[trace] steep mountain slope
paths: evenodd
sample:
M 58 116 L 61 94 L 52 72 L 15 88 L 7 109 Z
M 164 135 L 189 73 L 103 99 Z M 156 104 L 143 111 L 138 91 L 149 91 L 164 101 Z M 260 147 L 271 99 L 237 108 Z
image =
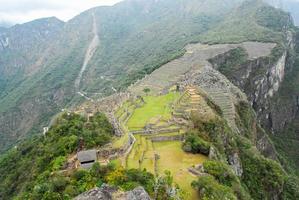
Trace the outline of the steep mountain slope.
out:
M 276 8 L 279 8 L 291 13 L 292 16 L 294 20 L 295 25 L 298 26 L 299 24 L 299 2 L 296 0 L 264 0 L 268 3 Z
M 298 170 L 299 163 L 298 159 L 299 155 L 297 148 L 299 144 L 299 126 L 298 122 L 299 104 L 298 100 L 299 92 L 298 84 L 299 84 L 299 33 L 297 29 L 297 34 L 295 38 L 295 51 L 292 56 L 288 59 L 288 67 L 283 81 L 279 90 L 276 94 L 271 101 L 272 106 L 273 104 L 272 110 L 277 110 L 277 113 L 273 114 L 278 116 L 272 119 L 277 121 L 283 118 L 287 118 L 287 121 L 283 120 L 284 122 L 282 128 L 273 132 L 276 133 L 271 136 L 278 150 L 282 154 L 281 159 L 283 163 L 290 171 L 294 170 L 299 176 L 299 168 Z
M 47 19 L 42 19 L 21 25 L 17 25 L 8 29 L 3 29 L 0 33 L 0 50 L 1 54 L 0 59 L 0 97 L 1 101 L 9 97 L 16 88 L 25 84 L 28 79 L 30 84 L 34 84 L 34 81 L 37 75 L 45 66 L 42 64 L 50 57 L 46 56 L 49 52 L 46 50 L 48 45 L 56 41 L 60 33 L 60 31 L 64 23 L 55 18 L 49 18 Z M 0 119 L 1 123 L 1 129 L 0 134 L 5 136 L 2 141 L 4 141 L 0 144 L 2 151 L 4 146 L 9 145 L 17 139 L 18 132 L 18 128 L 23 129 L 22 132 L 28 131 L 21 125 L 19 123 L 18 119 L 23 118 L 21 113 L 14 115 L 12 110 L 5 116 L 1 115 Z M 7 104 L 1 102 L 0 110 L 3 110 L 10 105 L 17 106 L 18 96 L 22 95 L 25 91 L 21 91 L 10 97 Z M 13 124 L 19 124 L 17 127 L 13 125 Z M 27 107 L 26 109 L 30 110 L 31 108 Z M 17 110 L 15 106 L 15 111 Z M 27 123 L 27 121 L 22 123 Z
M 138 117 L 143 116 L 146 123 L 139 131 L 148 134 L 153 127 L 178 129 L 172 125 L 183 124 L 185 141 L 182 141 L 185 152 L 202 153 L 210 158 L 200 167 L 192 166 L 183 172 L 190 175 L 188 169 L 199 178 L 191 183 L 203 199 L 260 199 L 295 200 L 299 198 L 297 177 L 286 173 L 296 170 L 298 161 L 296 147 L 297 143 L 298 77 L 298 36 L 289 15 L 266 5 L 259 1 L 243 1 L 153 0 L 129 0 L 112 7 L 100 7 L 84 12 L 59 28 L 50 43 L 21 45 L 33 50 L 45 50 L 44 57 L 24 57 L 32 62 L 20 66 L 16 65 L 14 73 L 23 72 L 18 85 L 8 81 L 19 80 L 12 77 L 3 83 L 9 83 L 15 87 L 3 86 L 7 93 L 0 99 L 0 132 L 7 141 L 1 141 L 3 145 L 15 143 L 15 139 L 25 137 L 28 132 L 40 132 L 42 125 L 46 126 L 51 116 L 64 107 L 71 107 L 88 99 L 76 112 L 83 111 L 86 117 L 68 113 L 58 118 L 46 135 L 21 142 L 0 158 L 0 199 L 40 199 L 44 198 L 69 199 L 84 191 L 107 182 L 127 190 L 142 184 L 152 196 L 162 194 L 161 199 L 167 199 L 177 190 L 170 187 L 172 178 L 154 180 L 154 176 L 148 172 L 118 168 L 112 164 L 107 166 L 96 165 L 88 171 L 73 169 L 75 153 L 83 148 L 98 148 L 99 154 L 112 152 L 111 160 L 128 153 L 118 154 L 113 147 L 118 142 L 134 153 L 133 164 L 146 167 L 146 161 L 155 162 L 160 159 L 159 146 L 150 146 L 145 135 L 132 142 L 134 131 L 116 137 L 112 135 L 112 127 L 108 122 L 112 122 L 114 128 L 125 129 L 117 120 L 129 121 L 136 109 L 148 104 L 148 99 L 157 99 L 151 103 L 161 110 L 157 119 L 148 119 L 147 112 L 151 113 L 153 108 L 146 106 L 133 122 L 143 121 Z M 181 102 L 157 102 L 161 96 L 149 96 L 153 94 L 164 94 L 170 92 L 189 97 Z M 260 122 L 269 134 L 287 131 L 285 135 L 272 136 L 280 155 L 276 151 Z M 181 130 L 174 133 L 167 133 L 167 139 L 176 136 L 181 140 Z M 112 93 L 117 90 L 124 90 L 101 100 L 97 98 Z M 99 110 L 106 112 L 108 119 L 99 114 L 91 115 Z M 114 117 L 117 107 L 122 110 L 118 119 Z M 140 78 L 128 91 L 124 88 Z M 164 114 L 175 118 L 162 120 Z M 166 156 L 175 153 L 166 148 Z M 182 171 L 173 176 L 182 177 Z M 6 47 L 7 41 L 5 37 L 2 42 Z M 283 168 L 278 161 L 285 165 L 292 164 Z M 28 50 L 18 51 L 25 55 Z M 3 47 L 2 52 L 11 52 Z M 160 139 L 165 139 L 165 135 L 159 135 Z M 148 98 L 140 97 L 146 93 Z M 178 147 L 182 152 L 180 140 Z M 188 44 L 199 41 L 203 43 Z M 144 152 L 140 156 L 138 150 Z M 153 172 L 157 173 L 155 165 Z
M 30 77 L 26 76 L 25 79 L 11 78 L 11 80 L 23 80 L 6 86 L 8 81 L 4 79 L 5 87 L 0 102 L 0 133 L 5 137 L 1 142 L 2 150 L 29 133 L 36 133 L 41 132 L 41 126 L 46 126 L 51 116 L 66 106 L 72 105 L 79 101 L 85 100 L 82 95 L 88 98 L 114 93 L 115 89 L 122 89 L 149 73 L 161 65 L 184 53 L 183 47 L 188 43 L 198 41 L 214 43 L 239 42 L 250 40 L 269 41 L 275 41 L 283 37 L 279 30 L 273 31 L 264 24 L 259 24 L 256 14 L 263 5 L 260 1 L 255 1 L 241 5 L 242 0 L 228 1 L 212 0 L 214 1 L 178 0 L 174 1 L 166 0 L 160 1 L 128 0 L 111 7 L 101 7 L 89 10 L 76 17 L 65 24 L 56 39 L 42 46 L 45 53 L 41 60 L 32 60 L 28 65 L 24 67 L 27 71 L 20 76 L 22 77 L 30 71 Z M 98 35 L 99 44 L 93 47 L 90 42 Z M 79 90 L 75 85 L 82 70 L 82 76 L 79 83 Z M 84 64 L 84 57 L 92 53 L 87 63 Z M 10 50 L 5 50 L 0 59 L 6 61 L 5 53 Z M 97 28 L 97 33 L 95 36 L 93 29 L 95 23 Z M 43 67 L 36 71 L 35 65 Z M 238 21 L 230 21 L 234 18 Z M 257 27 L 250 29 L 245 27 Z M 81 95 L 76 93 L 80 91 Z
M 267 130 L 269 134 L 274 140 L 280 152 L 283 156 L 278 157 L 283 161 L 285 166 L 290 166 L 290 162 L 292 167 L 287 167 L 292 171 L 298 171 L 297 161 L 298 153 L 295 146 L 298 142 L 297 136 L 298 132 L 297 122 L 298 102 L 298 30 L 291 25 L 291 21 L 286 14 L 285 23 L 281 24 L 280 29 L 283 30 L 286 39 L 281 41 L 273 50 L 271 55 L 252 60 L 248 59 L 248 55 L 243 48 L 234 49 L 229 52 L 211 59 L 214 67 L 228 77 L 234 84 L 238 86 L 246 93 L 251 104 L 255 110 L 263 128 Z M 267 148 L 261 136 L 261 140 L 259 146 L 263 148 L 268 156 L 273 150 Z M 284 24 L 290 24 L 287 30 Z
M 63 26 L 63 22 L 55 18 L 48 18 L 46 19 L 42 19 L 36 20 L 32 22 L 21 25 L 17 25 L 11 28 L 7 29 L 2 29 L 0 36 L 0 50 L 1 54 L 0 61 L 0 80 L 5 81 L 5 86 L 3 83 L 1 88 L 0 97 L 2 98 L 6 95 L 5 91 L 8 91 L 12 89 L 27 77 L 32 75 L 36 72 L 41 68 L 40 63 L 42 63 L 44 58 L 43 57 L 45 48 L 49 43 L 57 39 L 59 32 Z
M 121 88 L 147 73 L 181 53 L 183 47 L 211 25 L 221 19 L 221 16 L 228 12 L 231 7 L 236 5 L 241 1 L 230 1 L 224 4 L 216 0 L 213 5 L 204 1 L 165 1 L 126 1 L 118 4 L 113 7 L 100 7 L 85 12 L 66 23 L 57 38 L 52 41 L 48 39 L 46 44 L 41 45 L 44 54 L 40 60 L 25 57 L 24 61 L 14 54 L 11 58 L 12 63 L 15 58 L 19 62 L 24 62 L 25 73 L 15 70 L 21 74 L 21 78 L 11 78 L 14 82 L 9 83 L 5 78 L 2 82 L 2 93 L 0 111 L 0 133 L 5 136 L 1 143 L 1 150 L 29 133 L 40 132 L 42 126 L 46 126 L 50 117 L 71 102 L 73 98 L 75 103 L 80 99 L 80 95 L 76 94 L 75 83 L 84 62 L 84 57 L 91 42 L 94 37 L 93 26 L 96 22 L 100 44 L 91 52 L 95 54 L 86 65 L 86 70 L 80 82 L 80 87 L 90 93 L 86 96 L 102 93 L 106 94 L 114 92 L 113 88 Z M 5 55 L 13 50 L 3 48 L 4 53 L 0 55 L 2 61 L 9 62 Z M 28 49 L 23 48 L 25 53 L 36 47 L 28 45 Z M 16 34 L 17 26 L 7 30 Z M 5 36 L 1 43 L 6 44 Z M 23 78 L 27 71 L 30 75 Z M 31 23 L 19 27 L 31 26 Z M 43 68 L 39 69 L 36 65 Z

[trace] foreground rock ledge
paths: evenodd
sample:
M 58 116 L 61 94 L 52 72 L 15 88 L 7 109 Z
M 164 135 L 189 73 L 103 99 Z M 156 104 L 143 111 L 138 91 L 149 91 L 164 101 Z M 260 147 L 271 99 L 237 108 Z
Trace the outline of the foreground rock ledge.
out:
M 121 191 L 114 187 L 105 184 L 100 188 L 95 188 L 80 195 L 73 199 L 76 200 L 151 200 L 151 199 L 148 194 L 144 189 L 143 187 L 138 187 L 131 191 L 127 192 L 125 192 Z

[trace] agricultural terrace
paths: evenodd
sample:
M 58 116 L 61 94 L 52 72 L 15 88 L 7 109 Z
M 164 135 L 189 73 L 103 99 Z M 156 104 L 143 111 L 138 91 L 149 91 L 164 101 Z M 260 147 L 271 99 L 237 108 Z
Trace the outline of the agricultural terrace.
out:
M 191 188 L 191 182 L 197 180 L 197 177 L 191 174 L 187 169 L 195 164 L 199 164 L 204 162 L 207 158 L 205 156 L 198 154 L 193 154 L 187 153 L 182 150 L 180 141 L 166 141 L 164 142 L 154 142 L 154 148 L 159 154 L 159 158 L 157 164 L 158 174 L 162 174 L 166 169 L 170 171 L 174 178 L 174 181 L 187 193 L 186 196 L 187 199 L 194 199 L 189 197 L 196 195 Z
M 114 113 L 120 122 L 125 134 L 120 138 L 114 142 L 114 146 L 120 146 L 127 141 L 130 133 L 134 134 L 136 140 L 132 149 L 125 159 L 125 164 L 126 168 L 144 169 L 156 175 L 163 174 L 165 170 L 170 171 L 174 177 L 174 181 L 184 190 L 186 199 L 190 199 L 196 193 L 191 187 L 190 183 L 198 177 L 189 172 L 188 168 L 202 163 L 208 158 L 199 154 L 190 154 L 183 151 L 182 146 L 182 140 L 188 125 L 188 120 L 184 119 L 186 115 L 192 111 L 197 111 L 205 114 L 205 116 L 212 116 L 214 112 L 208 105 L 204 98 L 198 93 L 196 89 L 190 88 L 185 92 L 181 93 L 172 91 L 165 95 L 155 96 L 150 95 L 137 98 L 126 102 Z

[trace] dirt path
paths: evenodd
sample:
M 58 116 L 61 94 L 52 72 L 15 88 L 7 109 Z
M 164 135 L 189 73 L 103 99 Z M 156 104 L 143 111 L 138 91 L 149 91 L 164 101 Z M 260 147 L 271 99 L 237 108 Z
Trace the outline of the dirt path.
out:
M 80 96 L 84 96 L 85 98 L 90 99 L 90 98 L 84 95 L 84 94 L 85 93 L 80 91 L 80 86 L 82 79 L 82 77 L 86 69 L 89 62 L 94 55 L 100 43 L 96 21 L 96 19 L 94 13 L 93 14 L 93 31 L 94 36 L 87 49 L 84 60 L 83 64 L 77 78 L 75 82 L 75 87 L 76 91 Z

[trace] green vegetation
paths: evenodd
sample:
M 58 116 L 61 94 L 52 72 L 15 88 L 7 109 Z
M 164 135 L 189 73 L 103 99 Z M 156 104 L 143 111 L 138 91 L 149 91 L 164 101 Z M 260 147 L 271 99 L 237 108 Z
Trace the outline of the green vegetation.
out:
M 259 25 L 270 29 L 276 32 L 282 32 L 284 31 L 286 26 L 293 26 L 290 21 L 290 15 L 283 11 L 270 6 L 264 6 L 259 9 L 256 14 L 257 22 Z
M 200 178 L 199 177 L 198 181 L 194 181 L 192 184 L 193 187 L 198 189 L 200 192 L 201 190 L 200 195 L 201 199 L 217 200 L 222 199 L 233 200 L 237 200 L 237 197 L 234 195 L 232 190 L 228 187 L 220 184 L 215 180 L 213 176 L 204 176 Z
M 158 154 L 159 158 L 157 162 L 158 173 L 161 174 L 166 169 L 170 171 L 172 175 L 173 173 L 174 182 L 176 182 L 185 193 L 184 195 L 184 199 L 193 199 L 196 197 L 195 192 L 191 187 L 191 182 L 197 179 L 188 172 L 188 168 L 202 163 L 207 159 L 204 155 L 187 153 L 183 151 L 182 147 L 182 143 L 179 141 L 166 141 L 164 142 L 154 142 L 154 149 Z
M 0 145 L 0 151 L 9 147 L 29 133 L 36 134 L 49 122 L 50 118 L 63 108 L 77 104 L 84 100 L 74 90 L 74 83 L 84 59 L 85 51 L 91 39 L 92 17 L 94 11 L 99 31 L 101 43 L 95 55 L 90 62 L 84 75 L 81 88 L 91 96 L 95 93 L 101 93 L 105 95 L 113 93 L 112 87 L 121 90 L 168 62 L 184 54 L 186 45 L 193 42 L 210 43 L 236 43 L 244 41 L 276 41 L 282 39 L 282 34 L 279 28 L 283 22 L 280 17 L 285 21 L 287 14 L 274 10 L 264 12 L 269 8 L 258 1 L 248 1 L 232 0 L 224 4 L 221 0 L 200 1 L 188 0 L 184 1 L 178 0 L 166 0 L 155 2 L 123 2 L 110 8 L 103 7 L 88 11 L 75 18 L 70 22 L 65 24 L 64 28 L 56 42 L 48 40 L 42 45 L 43 53 L 42 57 L 40 51 L 30 51 L 23 49 L 19 52 L 2 52 L 0 58 L 5 70 L 14 65 L 16 58 L 23 64 L 24 70 L 9 71 L 13 76 L 3 91 L 1 89 L 0 112 L 3 123 L 0 127 L 1 138 Z M 35 105 L 32 109 L 33 116 L 25 116 L 27 105 Z M 18 120 L 13 127 L 6 128 L 3 124 L 8 124 L 13 120 Z M 150 8 L 151 12 L 144 14 L 144 7 Z M 26 59 L 27 52 L 31 52 L 32 59 Z M 33 71 L 37 73 L 27 74 L 23 72 Z M 19 32 L 15 31 L 14 35 L 19 36 Z M 13 134 L 9 130 L 19 131 Z M 41 63 L 37 67 L 33 63 Z M 272 23 L 265 23 L 270 19 Z M 7 79 L 0 76 L 0 80 Z M 30 26 L 30 23 L 22 26 Z
M 222 184 L 230 187 L 234 185 L 236 183 L 238 183 L 238 179 L 229 166 L 221 162 L 210 160 L 212 161 L 207 161 L 203 163 L 204 171 L 215 177 L 217 181 Z
M 108 174 L 106 178 L 108 184 L 116 186 L 120 186 L 122 189 L 127 190 L 131 190 L 135 188 L 140 185 L 144 187 L 146 191 L 153 195 L 154 187 L 154 183 L 155 179 L 153 175 L 145 171 L 141 171 L 134 169 L 127 170 L 120 168 L 108 173 Z M 100 172 L 97 174 L 101 174 Z
M 299 168 L 298 170 L 299 162 L 298 150 L 299 140 L 298 132 L 299 126 L 299 118 L 298 113 L 295 118 L 291 123 L 287 124 L 284 130 L 279 134 L 271 135 L 271 138 L 275 144 L 276 148 L 281 155 L 280 158 L 282 162 L 289 171 L 295 173 L 299 177 Z M 286 106 L 293 105 L 299 93 L 299 87 L 298 89 L 299 79 L 299 49 L 297 49 L 294 60 L 293 68 L 288 70 L 278 92 L 273 97 L 272 103 L 281 107 Z
M 144 186 L 149 193 L 160 199 L 170 199 L 166 192 L 174 185 L 173 181 L 179 183 L 184 190 L 191 191 L 190 182 L 198 190 L 202 199 L 251 199 L 272 199 L 277 196 L 283 199 L 298 199 L 298 183 L 296 179 L 287 177 L 281 166 L 276 161 L 268 160 L 255 150 L 255 117 L 247 105 L 238 105 L 238 126 L 243 134 L 234 133 L 220 116 L 221 112 L 217 106 L 219 117 L 208 121 L 192 115 L 195 130 L 190 130 L 184 145 L 185 149 L 194 153 L 202 152 L 207 153 L 213 147 L 214 159 L 204 163 L 204 171 L 209 174 L 196 180 L 185 170 L 190 166 L 202 163 L 207 158 L 201 155 L 187 153 L 183 151 L 181 142 L 152 142 L 143 135 L 137 136 L 137 141 L 128 158 L 128 168 L 138 169 L 124 169 L 112 165 L 104 166 L 95 165 L 90 171 L 75 170 L 67 173 L 62 172 L 70 155 L 76 152 L 79 147 L 92 148 L 101 147 L 112 140 L 112 127 L 103 115 L 98 114 L 89 121 L 82 116 L 64 114 L 51 129 L 45 137 L 36 137 L 21 143 L 16 147 L 0 158 L 0 199 L 69 199 L 79 193 L 106 182 L 120 187 L 126 191 L 138 185 Z M 215 43 L 237 43 L 250 40 L 281 43 L 283 39 L 283 28 L 288 29 L 290 24 L 286 13 L 269 8 L 259 1 L 246 1 L 241 5 L 239 0 L 227 1 L 224 5 L 221 0 L 201 1 L 188 0 L 182 1 L 165 0 L 146 5 L 152 11 L 145 14 L 144 3 L 127 1 L 110 8 L 98 8 L 94 11 L 100 30 L 101 44 L 89 65 L 83 79 L 83 91 L 112 94 L 112 86 L 120 90 L 184 53 L 184 47 L 190 42 Z M 83 60 L 87 43 L 90 39 L 91 15 L 89 10 L 67 24 L 59 41 L 50 45 L 58 52 L 45 51 L 46 60 L 41 63 L 42 68 L 25 80 L 21 80 L 1 92 L 0 108 L 2 123 L 6 125 L 13 121 L 18 125 L 8 128 L 21 131 L 13 135 L 1 124 L 0 132 L 5 134 L 0 144 L 0 150 L 7 147 L 7 143 L 11 144 L 30 130 L 37 133 L 42 125 L 46 125 L 50 117 L 64 107 L 82 101 L 72 88 Z M 134 114 L 125 125 L 124 130 L 140 130 L 150 123 L 162 125 L 159 120 L 166 121 L 171 118 L 172 104 L 178 97 L 177 92 L 161 96 L 144 96 L 145 104 L 137 108 L 129 103 L 117 112 L 117 118 L 125 119 L 128 113 Z M 287 140 L 277 137 L 275 141 L 279 150 L 287 155 L 296 167 L 297 159 L 296 149 L 298 138 Z M 230 51 L 231 56 L 221 68 L 224 73 L 239 69 L 247 56 L 241 48 Z M 234 175 L 227 162 L 232 155 L 239 155 L 244 172 L 240 178 Z M 157 164 L 159 175 L 167 168 L 174 174 L 172 178 L 169 173 L 157 179 L 150 173 L 139 170 L 145 168 L 154 173 L 153 164 L 156 150 L 158 158 Z M 286 96 L 290 90 L 297 92 L 296 76 L 286 88 Z M 119 147 L 127 141 L 129 134 L 125 134 L 122 138 L 114 143 L 114 147 Z M 13 59 L 23 56 L 2 54 L 1 59 Z M 281 52 L 281 45 L 272 54 L 274 60 Z M 32 116 L 21 115 L 29 110 L 28 105 L 34 105 L 31 110 Z M 153 189 L 156 182 L 162 183 L 155 194 Z M 291 125 L 289 130 L 294 138 L 295 125 Z M 30 69 L 31 65 L 27 63 L 25 67 Z M 256 74 L 262 72 L 257 69 Z
M 172 92 L 165 95 L 159 96 L 147 96 L 143 97 L 143 98 L 145 102 L 144 106 L 141 107 L 134 110 L 134 112 L 132 116 L 129 120 L 127 124 L 129 130 L 139 130 L 144 128 L 152 119 L 155 120 L 167 120 L 171 118 L 171 115 L 172 107 L 171 107 L 175 100 L 179 98 L 180 94 L 176 92 Z
M 185 133 L 185 131 L 181 129 L 180 131 L 165 133 L 159 133 L 150 135 L 144 134 L 135 134 L 136 141 L 126 161 L 126 169 L 138 169 L 142 170 L 144 169 L 157 175 L 163 174 L 165 170 L 169 170 L 173 176 L 173 181 L 179 185 L 183 192 L 182 196 L 185 199 L 196 198 L 196 191 L 192 189 L 191 185 L 192 181 L 196 180 L 188 171 L 189 167 L 202 163 L 207 158 L 203 155 L 187 153 L 182 150 L 182 141 L 171 141 L 152 142 L 152 139 L 163 137 L 172 137 L 179 136 Z M 169 129 L 174 128 L 180 128 L 180 125 L 168 124 L 168 120 L 172 119 L 172 112 L 174 111 L 175 103 L 182 95 L 178 92 L 170 92 L 166 95 L 154 96 L 149 95 L 139 98 L 143 99 L 144 103 L 132 108 L 130 111 L 132 115 L 129 119 L 127 124 L 123 124 L 123 126 L 128 127 L 132 130 L 142 130 L 147 124 L 151 124 L 151 127 L 165 127 Z M 132 102 L 130 103 L 125 103 L 117 112 L 118 116 L 122 116 L 121 112 L 129 109 L 125 109 L 137 103 Z
M 289 19 L 289 15 L 286 13 L 268 6 L 259 0 L 252 0 L 250 1 L 245 1 L 242 5 L 235 9 L 220 22 L 213 27 L 205 33 L 200 36 L 201 41 L 213 44 L 218 43 L 238 43 L 246 41 L 274 42 L 279 43 L 279 41 L 284 41 L 284 37 L 282 31 L 282 24 L 289 28 L 292 26 Z
M 210 175 L 202 177 L 193 182 L 193 186 L 198 189 L 201 198 L 212 199 L 219 199 L 219 196 L 224 196 L 228 199 L 271 199 L 277 195 L 284 199 L 294 199 L 298 196 L 296 179 L 289 178 L 286 173 L 278 162 L 266 158 L 257 151 L 254 145 L 254 136 L 256 123 L 254 113 L 248 104 L 242 102 L 238 107 L 238 126 L 244 134 L 240 135 L 233 132 L 221 118 L 206 122 L 202 119 L 195 116 L 192 118 L 195 126 L 192 137 L 200 138 L 200 140 L 208 141 L 214 149 L 214 160 L 209 160 L 203 163 L 204 172 Z M 242 177 L 237 177 L 228 164 L 230 164 L 225 161 L 234 154 L 238 154 L 243 171 Z
M 256 122 L 255 123 L 256 119 L 255 118 L 256 116 L 251 106 L 246 102 L 240 102 L 236 107 L 238 113 L 238 117 L 237 120 L 238 126 L 242 132 L 244 136 L 253 140 L 254 140 L 255 135 L 252 134 L 252 128 Z
M 141 169 L 145 169 L 153 173 L 155 173 L 154 166 L 154 153 L 152 150 L 152 145 L 151 141 L 146 139 L 145 137 L 138 135 L 135 136 L 136 140 L 134 146 L 127 159 L 127 167 L 130 168 Z M 145 157 L 145 153 L 149 154 L 148 155 L 148 157 Z
M 106 118 L 103 114 L 97 114 L 88 121 L 87 119 L 79 115 L 65 113 L 60 117 L 46 135 L 45 137 L 36 137 L 30 140 L 25 141 L 1 157 L 0 162 L 0 189 L 1 187 L 0 196 L 4 199 L 10 199 L 13 197 L 34 194 L 35 186 L 39 188 L 40 192 L 45 192 L 50 190 L 51 186 L 53 186 L 55 191 L 61 191 L 60 184 L 66 185 L 67 181 L 57 172 L 53 177 L 50 172 L 58 171 L 65 168 L 67 158 L 70 154 L 75 153 L 77 149 L 83 146 L 86 148 L 99 147 L 109 142 L 113 133 L 113 129 Z M 38 187 L 39 183 L 44 183 L 47 182 L 51 185 Z
M 210 145 L 209 143 L 205 141 L 197 135 L 192 133 L 190 134 L 187 133 L 186 136 L 185 143 L 184 141 L 183 147 L 184 151 L 194 153 L 200 153 L 205 155 L 209 155 L 210 149 Z
M 275 161 L 265 158 L 259 155 L 248 147 L 242 147 L 241 150 L 241 158 L 243 166 L 244 173 L 242 177 L 242 182 L 246 185 L 250 192 L 252 198 L 257 199 L 271 199 L 273 194 L 270 193 L 274 192 L 279 193 L 279 191 L 283 189 L 283 186 L 285 181 L 286 175 L 284 171 L 280 165 Z
M 170 199 L 167 192 L 174 185 L 170 173 L 162 174 L 156 179 L 152 173 L 135 169 L 130 169 L 126 170 L 112 162 L 105 166 L 101 166 L 96 162 L 90 170 L 74 169 L 65 170 L 68 158 L 73 155 L 81 145 L 90 148 L 100 147 L 109 142 L 112 134 L 112 128 L 103 114 L 98 113 L 89 120 L 79 115 L 66 113 L 58 118 L 45 137 L 38 137 L 25 141 L 15 148 L 10 151 L 0 158 L 0 199 L 27 199 L 38 200 L 42 199 L 46 200 L 51 199 L 69 199 L 96 186 L 100 187 L 104 183 L 118 187 L 126 191 L 131 190 L 138 186 L 143 186 L 150 195 L 155 196 L 159 199 Z M 153 190 L 157 187 L 157 191 Z
M 236 72 L 237 71 L 242 67 L 241 65 L 247 62 L 248 56 L 248 55 L 245 49 L 239 47 L 228 52 L 229 55 L 224 57 L 226 58 L 225 60 L 218 68 L 220 72 L 230 79 L 232 79 L 232 72 Z
M 146 139 L 146 136 L 136 135 L 136 142 L 132 150 L 127 159 L 127 169 L 145 169 L 150 172 L 154 173 L 163 174 L 164 170 L 169 170 L 173 176 L 174 182 L 179 184 L 180 188 L 185 192 L 184 199 L 188 199 L 189 195 L 194 195 L 194 191 L 190 187 L 191 182 L 196 179 L 188 173 L 188 167 L 202 163 L 206 158 L 205 156 L 185 153 L 182 149 L 182 142 L 178 141 L 152 142 L 150 139 Z M 156 156 L 158 156 L 158 160 L 154 160 Z M 157 171 L 155 171 L 155 164 L 157 167 Z
M 17 199 L 31 199 L 35 200 L 44 199 L 72 199 L 72 197 L 91 189 L 95 187 L 100 187 L 103 183 L 107 183 L 111 185 L 119 187 L 124 190 L 131 190 L 140 185 L 144 187 L 148 191 L 152 192 L 154 185 L 154 176 L 146 171 L 130 170 L 124 170 L 121 168 L 117 168 L 113 165 L 101 166 L 97 163 L 89 170 L 75 170 L 70 173 L 66 174 L 56 172 L 49 174 L 49 172 L 41 174 L 36 182 L 32 191 L 23 193 L 19 195 Z

